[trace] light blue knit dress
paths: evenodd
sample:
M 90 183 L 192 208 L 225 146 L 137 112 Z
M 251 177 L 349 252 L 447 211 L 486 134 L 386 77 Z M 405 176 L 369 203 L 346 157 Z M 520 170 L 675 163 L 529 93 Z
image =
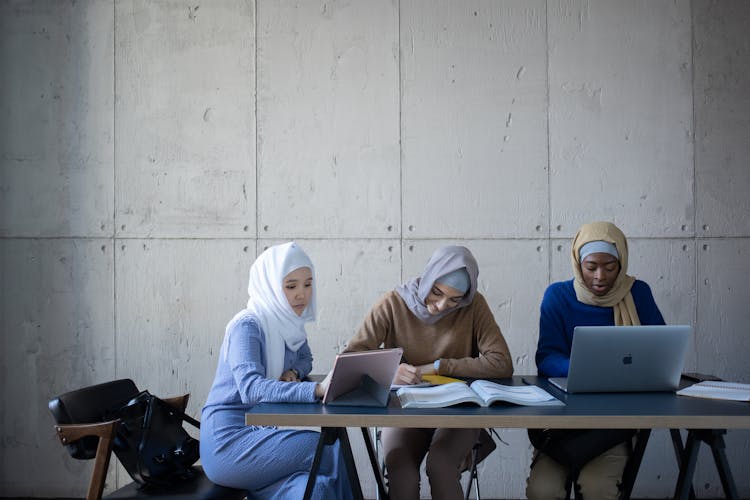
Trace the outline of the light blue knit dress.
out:
M 247 490 L 251 499 L 302 499 L 320 434 L 314 431 L 252 426 L 245 425 L 245 414 L 253 405 L 263 402 L 316 402 L 314 382 L 283 382 L 265 378 L 265 337 L 256 319 L 246 309 L 237 314 L 228 325 L 213 384 L 202 412 L 200 440 L 201 462 L 208 477 L 217 484 Z M 348 499 L 352 497 L 343 457 L 337 444 L 325 447 L 313 494 L 314 499 Z M 312 368 L 312 356 L 307 342 L 296 353 L 286 349 L 284 357 L 284 371 L 294 367 L 304 378 Z

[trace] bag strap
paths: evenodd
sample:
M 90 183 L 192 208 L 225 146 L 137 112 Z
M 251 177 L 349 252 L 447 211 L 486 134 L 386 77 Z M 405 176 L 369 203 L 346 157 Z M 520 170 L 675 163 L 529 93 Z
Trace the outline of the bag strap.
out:
M 152 394 L 147 390 L 142 390 L 137 396 L 128 398 L 128 399 L 116 407 L 118 410 L 108 410 L 103 414 L 102 419 L 104 421 L 114 418 L 119 418 L 119 412 L 125 408 L 132 405 L 135 401 L 141 401 L 147 403 L 151 400 L 156 400 L 168 407 L 170 411 L 183 420 L 200 429 L 200 422 L 176 407 L 168 403 L 162 399 Z M 147 421 L 150 420 L 150 409 L 147 404 L 146 412 L 149 413 L 144 420 L 144 426 L 147 426 Z
M 200 422 L 192 417 L 188 415 L 179 409 L 167 403 L 163 400 L 155 396 L 152 396 L 163 404 L 170 408 L 171 413 L 172 412 L 183 420 L 189 423 L 200 430 Z
M 179 410 L 175 410 L 178 416 L 179 416 L 184 420 L 194 426 L 195 428 L 200 429 L 200 422 L 181 411 Z

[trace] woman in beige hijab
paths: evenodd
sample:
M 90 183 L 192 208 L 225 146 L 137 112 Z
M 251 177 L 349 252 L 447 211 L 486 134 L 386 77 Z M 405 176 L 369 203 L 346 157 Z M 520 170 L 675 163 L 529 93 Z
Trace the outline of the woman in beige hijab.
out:
M 552 377 L 567 376 L 574 328 L 578 326 L 631 325 L 661 325 L 665 323 L 648 284 L 627 274 L 628 266 L 628 247 L 626 238 L 619 228 L 609 222 L 593 222 L 582 226 L 574 237 L 571 253 L 571 261 L 574 279 L 551 284 L 546 290 L 541 304 L 539 337 L 536 360 L 539 375 Z M 577 482 L 584 498 L 607 499 L 618 499 L 618 487 L 630 450 L 627 442 L 619 444 L 589 462 L 581 469 Z M 565 485 L 569 469 L 537 449 L 532 464 L 526 492 L 529 500 L 567 498 Z

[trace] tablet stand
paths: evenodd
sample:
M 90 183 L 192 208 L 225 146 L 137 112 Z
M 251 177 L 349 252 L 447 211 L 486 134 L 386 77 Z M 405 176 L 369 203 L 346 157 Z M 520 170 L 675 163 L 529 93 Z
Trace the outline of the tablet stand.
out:
M 357 387 L 351 391 L 342 395 L 327 404 L 338 406 L 358 406 L 381 407 L 387 406 L 390 391 L 390 387 L 385 387 L 378 384 L 373 378 L 368 375 L 363 375 Z

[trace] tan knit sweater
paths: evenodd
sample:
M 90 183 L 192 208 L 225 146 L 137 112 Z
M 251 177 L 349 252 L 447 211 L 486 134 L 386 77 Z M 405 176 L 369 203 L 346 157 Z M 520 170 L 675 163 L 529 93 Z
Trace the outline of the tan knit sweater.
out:
M 365 318 L 358 332 L 347 345 L 345 351 L 359 351 L 383 348 L 401 347 L 404 351 L 403 362 L 416 366 L 433 362 L 440 358 L 439 374 L 443 375 L 476 378 L 499 378 L 511 376 L 513 371 L 512 360 L 505 340 L 484 297 L 480 293 L 476 294 L 471 304 L 447 315 L 433 325 L 425 324 L 412 313 L 398 293 L 394 290 L 387 293 L 375 304 Z

